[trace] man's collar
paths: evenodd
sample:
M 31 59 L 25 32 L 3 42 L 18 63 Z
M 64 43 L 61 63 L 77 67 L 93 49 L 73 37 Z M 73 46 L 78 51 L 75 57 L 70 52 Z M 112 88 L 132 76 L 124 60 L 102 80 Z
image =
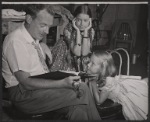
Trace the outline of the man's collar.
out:
M 39 44 L 39 40 L 35 40 L 35 43 L 38 44 Z

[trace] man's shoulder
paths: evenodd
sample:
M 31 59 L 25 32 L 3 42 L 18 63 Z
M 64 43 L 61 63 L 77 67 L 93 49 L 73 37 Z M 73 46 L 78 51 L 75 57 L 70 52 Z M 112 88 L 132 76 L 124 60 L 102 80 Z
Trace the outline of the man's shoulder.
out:
M 16 38 L 19 37 L 21 37 L 20 33 L 21 35 L 21 30 L 22 29 L 18 28 L 14 30 L 8 34 L 8 36 Z
M 5 39 L 4 41 L 10 41 L 17 40 L 21 40 L 19 39 L 23 37 L 23 36 L 21 32 L 20 28 L 18 28 L 8 34 Z
M 10 45 L 12 43 L 18 43 L 18 41 L 23 41 L 20 39 L 24 37 L 23 36 L 20 29 L 18 28 L 8 34 L 5 38 L 3 44 L 3 48 L 9 47 L 7 46 Z

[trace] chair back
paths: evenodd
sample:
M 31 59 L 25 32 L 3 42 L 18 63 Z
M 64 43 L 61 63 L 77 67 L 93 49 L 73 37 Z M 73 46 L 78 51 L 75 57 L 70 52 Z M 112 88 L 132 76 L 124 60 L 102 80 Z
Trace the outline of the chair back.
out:
M 120 52 L 118 51 L 122 51 L 125 52 L 127 59 L 127 70 L 126 75 L 130 76 L 129 75 L 130 71 L 130 59 L 129 54 L 127 50 L 123 48 L 117 48 L 113 50 L 109 50 L 106 52 L 108 52 L 112 55 L 114 53 L 118 55 L 120 60 L 120 62 L 118 63 L 120 63 L 119 67 L 119 71 L 118 75 L 121 75 L 122 65 L 122 56 Z

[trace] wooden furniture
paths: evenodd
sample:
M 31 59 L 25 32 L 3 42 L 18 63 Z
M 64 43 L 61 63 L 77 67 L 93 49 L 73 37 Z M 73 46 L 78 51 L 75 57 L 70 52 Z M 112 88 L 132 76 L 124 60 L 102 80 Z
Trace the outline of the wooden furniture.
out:
M 112 45 L 113 49 L 121 47 L 127 49 L 127 50 L 129 53 L 130 54 L 132 53 L 132 49 L 134 48 L 136 40 L 136 22 L 133 20 L 132 20 L 119 19 L 115 21 L 112 31 L 112 35 L 111 42 L 113 43 Z
M 122 113 L 122 105 L 114 102 L 112 100 L 108 99 L 104 102 L 104 103 L 98 106 L 97 107 L 99 113 L 102 120 L 125 120 Z

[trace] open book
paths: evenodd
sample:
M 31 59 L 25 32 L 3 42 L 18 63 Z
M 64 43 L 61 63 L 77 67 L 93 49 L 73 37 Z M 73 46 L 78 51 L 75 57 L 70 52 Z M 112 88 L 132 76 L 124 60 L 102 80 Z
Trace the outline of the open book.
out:
M 38 78 L 49 79 L 60 80 L 70 76 L 81 76 L 82 79 L 90 77 L 96 77 L 93 75 L 91 75 L 84 72 L 80 72 L 70 71 L 58 70 L 60 71 L 51 72 L 39 75 L 33 76 L 29 76 L 32 78 Z

